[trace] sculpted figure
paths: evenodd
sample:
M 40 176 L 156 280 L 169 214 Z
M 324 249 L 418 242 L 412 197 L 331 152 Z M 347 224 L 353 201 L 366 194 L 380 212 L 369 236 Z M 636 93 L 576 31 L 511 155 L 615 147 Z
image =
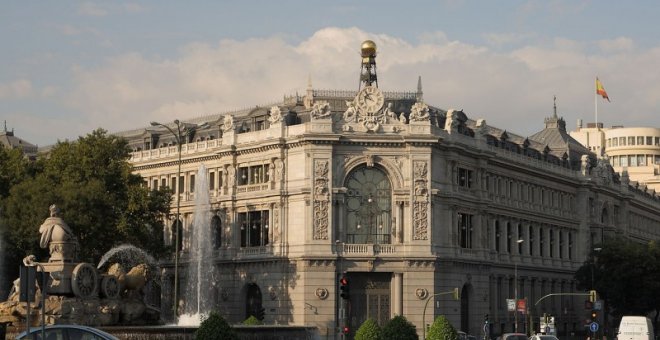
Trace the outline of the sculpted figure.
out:
M 39 228 L 39 232 L 41 233 L 40 246 L 42 248 L 47 248 L 50 242 L 77 242 L 77 239 L 69 227 L 59 215 L 59 209 L 54 204 L 49 207 L 50 215 Z

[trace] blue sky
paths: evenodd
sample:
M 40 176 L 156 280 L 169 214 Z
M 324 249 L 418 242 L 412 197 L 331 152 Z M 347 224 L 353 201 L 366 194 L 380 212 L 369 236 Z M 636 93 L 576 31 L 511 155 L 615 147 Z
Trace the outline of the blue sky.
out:
M 564 117 L 570 130 L 574 129 L 577 119 L 594 122 L 594 78 L 598 75 L 613 102 L 598 101 L 598 119 L 606 125 L 645 126 L 660 127 L 660 116 L 656 112 L 660 102 L 660 43 L 657 38 L 660 1 L 636 1 L 633 5 L 619 1 L 368 1 L 155 1 L 135 2 L 19 1 L 0 4 L 0 41 L 4 47 L 0 56 L 0 117 L 19 137 L 43 146 L 63 139 L 74 139 L 100 127 L 112 132 L 147 126 L 149 121 L 183 120 L 281 100 L 282 96 L 304 91 L 310 74 L 314 88 L 354 90 L 357 86 L 360 42 L 368 38 L 377 42 L 379 86 L 385 90 L 406 91 L 415 90 L 418 76 L 422 77 L 426 102 L 436 107 L 462 109 L 473 119 L 484 118 L 488 124 L 527 136 L 543 128 L 543 118 L 552 113 L 553 96 L 557 96 L 558 114 Z

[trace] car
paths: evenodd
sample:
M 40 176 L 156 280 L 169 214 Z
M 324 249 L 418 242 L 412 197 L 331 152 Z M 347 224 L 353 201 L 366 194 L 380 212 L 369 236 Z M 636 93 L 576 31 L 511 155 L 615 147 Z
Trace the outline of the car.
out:
M 118 338 L 106 332 L 92 327 L 79 325 L 50 325 L 45 327 L 45 340 L 119 340 Z M 34 327 L 30 329 L 29 337 L 26 330 L 19 334 L 16 339 L 42 340 L 42 327 Z
M 558 340 L 558 338 L 557 337 L 553 335 L 542 334 L 539 334 L 529 337 L 529 340 Z
M 497 336 L 497 340 L 527 340 L 527 335 L 523 333 L 505 333 L 498 337 Z

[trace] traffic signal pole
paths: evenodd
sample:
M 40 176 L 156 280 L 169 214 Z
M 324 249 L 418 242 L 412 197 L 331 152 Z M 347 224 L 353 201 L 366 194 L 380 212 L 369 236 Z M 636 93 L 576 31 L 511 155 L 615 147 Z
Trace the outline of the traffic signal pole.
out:
M 443 295 L 447 295 L 452 294 L 455 300 L 459 300 L 460 297 L 458 288 L 454 288 L 453 290 L 434 294 L 427 297 L 423 312 L 423 340 L 427 339 L 426 338 L 425 334 L 426 328 L 425 317 L 426 311 L 429 301 L 433 298 L 437 296 Z
M 591 290 L 587 293 L 554 293 L 548 294 L 538 299 L 534 305 L 534 308 L 543 300 L 549 297 L 554 296 L 588 296 L 591 302 L 595 302 L 597 298 L 597 293 L 595 290 Z M 533 332 L 534 331 L 532 310 L 530 308 L 529 313 L 529 318 L 530 322 L 529 333 L 528 335 L 530 336 L 534 335 Z

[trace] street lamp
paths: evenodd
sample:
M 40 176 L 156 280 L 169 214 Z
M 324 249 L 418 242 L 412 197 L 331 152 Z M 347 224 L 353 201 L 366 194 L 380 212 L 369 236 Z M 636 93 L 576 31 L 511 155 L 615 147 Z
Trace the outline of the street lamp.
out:
M 180 180 L 181 172 L 182 137 L 184 136 L 181 129 L 181 123 L 178 119 L 173 121 L 176 126 L 176 132 L 168 126 L 154 121 L 150 123 L 153 126 L 162 126 L 174 135 L 177 143 L 178 153 L 178 168 L 175 182 L 176 187 L 176 191 L 175 193 L 177 198 L 176 203 L 175 237 L 175 257 L 174 280 L 174 296 L 173 309 L 174 317 L 177 318 L 178 290 L 178 272 L 179 252 L 180 222 L 180 202 L 181 184 Z
M 517 334 L 518 330 L 518 309 L 517 311 L 518 305 L 518 285 L 517 266 L 517 262 L 518 261 L 514 262 L 514 298 L 515 303 L 514 314 L 514 323 L 515 321 L 514 329 Z M 519 239 L 515 242 L 519 245 L 521 245 L 524 241 L 523 239 Z

